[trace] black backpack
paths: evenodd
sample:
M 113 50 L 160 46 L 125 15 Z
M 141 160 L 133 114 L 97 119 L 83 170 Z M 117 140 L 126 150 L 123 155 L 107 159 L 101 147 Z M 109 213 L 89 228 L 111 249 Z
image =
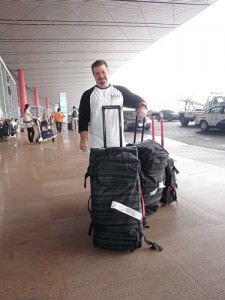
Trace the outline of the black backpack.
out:
M 140 161 L 141 165 L 141 170 L 140 174 L 141 186 L 142 191 L 145 205 L 145 210 L 147 216 L 157 211 L 162 205 L 161 200 L 163 191 L 165 184 L 165 169 L 167 165 L 167 161 L 170 154 L 157 142 L 149 139 L 135 144 L 138 150 L 138 157 Z
M 177 189 L 178 187 L 176 178 L 176 174 L 180 173 L 179 172 L 177 168 L 176 168 L 174 164 L 174 160 L 172 158 L 168 157 L 167 161 L 167 165 L 165 169 L 165 177 L 166 175 L 165 182 L 165 187 L 163 191 L 161 201 L 163 206 L 167 205 L 175 201 L 177 202 Z
M 73 118 L 77 118 L 77 111 L 75 110 L 73 110 L 72 115 Z

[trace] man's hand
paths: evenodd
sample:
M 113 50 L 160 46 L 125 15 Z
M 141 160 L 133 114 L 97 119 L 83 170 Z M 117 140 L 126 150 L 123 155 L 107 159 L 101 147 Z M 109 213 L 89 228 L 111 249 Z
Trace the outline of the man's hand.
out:
M 139 118 L 143 118 L 146 117 L 147 113 L 147 110 L 145 106 L 140 106 L 136 111 L 136 113 Z
M 89 148 L 88 135 L 88 131 L 84 131 L 80 133 L 80 150 L 84 152 L 88 150 L 89 150 L 90 146 Z

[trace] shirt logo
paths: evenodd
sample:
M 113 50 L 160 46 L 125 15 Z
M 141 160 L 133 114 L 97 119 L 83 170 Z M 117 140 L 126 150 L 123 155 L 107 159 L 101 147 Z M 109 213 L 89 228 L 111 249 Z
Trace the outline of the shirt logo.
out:
M 120 98 L 120 94 L 111 94 L 111 98 L 113 99 L 117 99 Z

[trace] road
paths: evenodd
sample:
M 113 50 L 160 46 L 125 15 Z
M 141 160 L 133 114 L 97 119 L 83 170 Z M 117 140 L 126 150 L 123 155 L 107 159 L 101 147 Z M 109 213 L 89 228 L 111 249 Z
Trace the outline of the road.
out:
M 171 122 L 164 122 L 164 134 L 165 138 L 167 138 L 188 144 L 202 147 L 210 149 L 215 149 L 225 151 L 225 131 L 213 130 L 213 129 L 205 133 L 201 132 L 201 130 L 197 127 L 192 124 L 186 127 L 181 126 L 179 121 L 175 121 Z M 155 124 L 155 135 L 160 137 L 160 123 L 156 121 Z M 127 139 L 132 142 L 133 134 L 134 133 L 126 133 Z M 145 133 L 145 137 L 149 136 L 151 139 L 152 133 L 147 131 Z

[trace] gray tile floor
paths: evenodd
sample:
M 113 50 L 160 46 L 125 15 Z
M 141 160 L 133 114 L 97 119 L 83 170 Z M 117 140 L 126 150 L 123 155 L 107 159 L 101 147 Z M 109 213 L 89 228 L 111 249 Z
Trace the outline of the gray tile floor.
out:
M 69 132 L 65 129 L 57 137 L 54 143 L 50 141 L 37 145 L 27 145 L 26 133 L 20 133 L 17 138 L 0 143 L 0 300 L 105 300 L 109 299 L 124 300 L 166 300 L 197 300 L 217 300 L 225 299 L 225 193 L 225 163 L 224 152 L 214 151 L 166 140 L 165 146 L 175 160 L 180 173 L 178 177 L 179 191 L 179 204 L 162 208 L 156 213 L 148 218 L 148 223 L 152 227 L 145 232 L 146 236 L 163 246 L 163 252 L 151 252 L 146 245 L 132 253 L 120 253 L 94 248 L 91 239 L 87 233 L 90 220 L 87 209 L 87 202 L 89 194 L 89 187 L 85 190 L 83 186 L 84 174 L 88 164 L 88 155 L 78 150 L 79 137 L 76 132 Z

